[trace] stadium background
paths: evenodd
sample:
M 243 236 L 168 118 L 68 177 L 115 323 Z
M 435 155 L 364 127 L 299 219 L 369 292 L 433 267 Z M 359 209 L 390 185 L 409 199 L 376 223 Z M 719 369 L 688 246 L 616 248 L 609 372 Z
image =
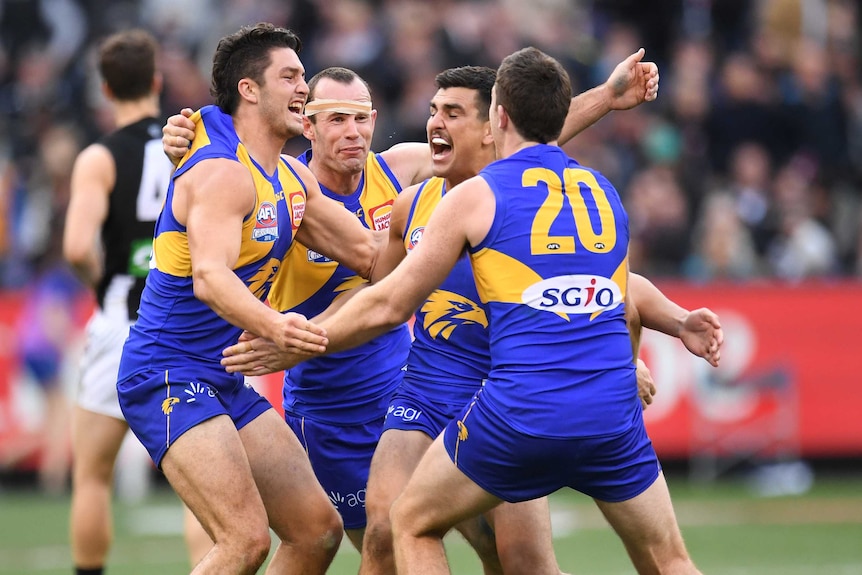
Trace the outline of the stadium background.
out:
M 18 546 L 8 526 L 17 504 L 34 511 L 44 502 L 38 471 L 48 420 L 45 398 L 20 360 L 31 329 L 38 321 L 64 355 L 66 397 L 71 397 L 82 327 L 93 302 L 70 278 L 58 255 L 71 165 L 77 151 L 109 129 L 110 115 L 99 93 L 93 53 L 101 37 L 118 29 L 143 25 L 161 40 L 165 115 L 207 104 L 210 59 L 217 39 L 244 24 L 267 20 L 296 29 L 306 43 L 301 55 L 309 77 L 329 64 L 354 68 L 371 84 L 378 120 L 373 149 L 379 151 L 401 141 L 421 141 L 435 73 L 447 67 L 468 64 L 497 65 L 503 56 L 524 45 L 535 45 L 563 61 L 578 91 L 603 82 L 615 64 L 642 45 L 661 71 L 659 100 L 631 111 L 612 113 L 566 146 L 573 157 L 604 172 L 619 189 L 630 215 L 632 266 L 686 307 L 710 306 L 721 315 L 727 333 L 722 368 L 714 371 L 689 356 L 678 342 L 652 332 L 645 337 L 644 353 L 660 391 L 647 413 L 649 431 L 667 468 L 677 475 L 679 489 L 720 489 L 741 479 L 740 498 L 769 496 L 804 501 L 834 478 L 862 477 L 862 393 L 856 364 L 856 331 L 862 320 L 862 49 L 862 2 L 853 0 L 339 0 L 0 0 L 0 574 Z M 813 572 L 791 558 L 780 571 L 741 566 L 726 573 L 862 573 L 862 551 L 840 546 L 849 532 L 858 544 L 862 511 L 850 519 L 838 513 L 839 534 L 827 535 L 821 551 L 834 558 L 848 550 L 850 560 Z M 261 389 L 278 404 L 278 378 L 259 380 Z M 837 487 L 853 510 L 862 488 Z M 62 515 L 65 489 L 54 486 L 54 514 Z M 304 150 L 302 138 L 289 142 L 288 153 Z M 30 572 L 33 562 L 9 572 Z

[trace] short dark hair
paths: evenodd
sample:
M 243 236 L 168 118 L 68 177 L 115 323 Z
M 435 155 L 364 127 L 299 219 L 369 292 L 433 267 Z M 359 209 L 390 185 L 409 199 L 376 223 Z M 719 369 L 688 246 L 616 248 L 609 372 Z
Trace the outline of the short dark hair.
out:
M 348 85 L 357 79 L 361 81 L 368 90 L 371 95 L 371 88 L 367 81 L 354 71 L 347 68 L 336 66 L 323 69 L 312 77 L 308 82 L 309 92 L 308 91 L 307 103 L 316 99 L 316 88 L 321 79 L 328 78 L 340 84 Z M 313 115 L 308 117 L 312 124 L 316 123 L 316 115 Z
M 264 71 L 271 63 L 271 50 L 277 48 L 290 48 L 298 54 L 301 50 L 302 44 L 298 36 L 290 30 L 276 26 L 270 23 L 262 22 L 252 26 L 244 26 L 238 31 L 222 38 L 219 42 L 213 58 L 212 77 L 210 93 L 221 110 L 228 114 L 234 114 L 239 103 L 238 83 L 243 78 L 248 78 L 262 84 Z
M 438 89 L 459 88 L 467 88 L 476 91 L 476 103 L 480 119 L 487 120 L 490 106 L 492 89 L 496 80 L 496 71 L 488 67 L 476 66 L 465 66 L 444 70 L 435 77 L 435 84 Z
M 545 143 L 556 140 L 562 131 L 572 98 L 571 82 L 567 71 L 557 60 L 534 47 L 529 47 L 520 50 L 506 57 L 498 68 L 496 84 L 496 104 L 504 108 L 514 124 L 515 128 L 521 136 L 530 141 Z
M 104 40 L 99 49 L 99 73 L 116 99 L 129 101 L 143 98 L 151 92 L 156 71 L 156 57 L 158 45 L 156 39 L 147 31 L 140 29 L 133 29 L 115 33 Z

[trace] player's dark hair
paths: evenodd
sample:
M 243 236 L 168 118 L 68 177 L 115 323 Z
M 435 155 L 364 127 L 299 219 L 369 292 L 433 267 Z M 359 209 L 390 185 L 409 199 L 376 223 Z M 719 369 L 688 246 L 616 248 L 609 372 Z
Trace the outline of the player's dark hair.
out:
M 558 138 L 564 125 L 569 109 L 572 96 L 571 82 L 568 73 L 558 61 L 534 47 L 529 47 L 520 50 L 506 57 L 498 68 L 496 84 L 496 104 L 505 109 L 519 134 L 531 142 L 547 143 Z
M 488 67 L 474 66 L 465 66 L 444 70 L 435 77 L 435 84 L 438 89 L 459 88 L 468 88 L 476 91 L 476 103 L 480 119 L 484 121 L 488 120 L 488 116 L 491 99 L 491 92 L 496 80 L 496 71 Z
M 263 73 L 271 63 L 271 50 L 278 48 L 290 48 L 298 54 L 301 50 L 302 44 L 298 36 L 290 30 L 263 22 L 252 26 L 245 26 L 238 31 L 220 39 L 213 58 L 211 94 L 216 104 L 224 113 L 233 114 L 239 105 L 238 85 L 241 79 L 248 78 L 262 85 L 264 82 Z
M 100 46 L 98 54 L 98 64 L 100 74 L 115 98 L 124 101 L 136 100 L 145 97 L 151 92 L 156 71 L 156 57 L 158 45 L 156 39 L 148 32 L 139 28 L 116 33 L 105 39 Z

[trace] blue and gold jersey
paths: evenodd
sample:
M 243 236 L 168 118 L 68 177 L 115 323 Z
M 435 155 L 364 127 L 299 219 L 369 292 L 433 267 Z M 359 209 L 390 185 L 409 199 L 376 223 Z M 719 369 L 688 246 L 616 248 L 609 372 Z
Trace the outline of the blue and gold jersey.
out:
M 138 319 L 125 345 L 120 375 L 121 379 L 142 370 L 189 365 L 190 360 L 221 369 L 219 362 L 224 348 L 236 342 L 242 330 L 225 321 L 194 295 L 190 254 L 186 228 L 177 221 L 171 209 L 176 179 L 198 163 L 207 159 L 224 158 L 236 161 L 248 168 L 256 188 L 255 206 L 243 221 L 241 248 L 234 272 L 261 301 L 267 298 L 274 277 L 303 217 L 307 191 L 301 179 L 283 159 L 279 161 L 277 171 L 270 176 L 252 159 L 236 134 L 231 117 L 208 105 L 191 117 L 197 122 L 193 146 L 173 175 L 162 211 L 156 223 L 150 269 L 141 299 Z
M 405 375 L 405 382 L 431 400 L 445 402 L 454 397 L 470 396 L 489 373 L 490 359 L 487 316 L 479 298 L 470 261 L 464 253 L 444 282 L 426 300 L 417 311 L 413 328 L 414 340 L 408 359 L 408 369 Z M 426 224 L 445 193 L 445 179 L 434 177 L 422 184 L 413 201 L 404 232 L 404 244 L 408 253 L 413 250 L 421 239 Z
M 632 425 L 634 410 L 640 410 L 631 345 L 624 315 L 624 298 L 627 286 L 628 219 L 615 188 L 601 174 L 578 164 L 556 146 L 534 145 L 486 167 L 480 174 L 496 197 L 496 215 L 486 238 L 470 252 L 478 292 L 488 311 L 492 366 L 484 393 L 490 406 L 521 432 L 538 437 L 583 437 L 620 433 Z
M 365 423 L 381 417 L 385 412 L 391 393 L 400 382 L 410 344 L 409 329 L 401 326 L 359 347 L 311 359 L 286 372 L 283 393 L 284 408 L 288 412 L 330 423 L 347 424 Z M 309 318 L 320 313 L 346 291 L 365 283 L 354 271 L 298 243 L 294 243 L 281 270 L 277 275 L 270 294 L 270 303 L 275 310 L 299 312 Z M 358 188 L 348 196 L 338 195 L 321 185 L 324 194 L 342 204 L 368 228 L 381 231 L 389 228 L 392 205 L 402 188 L 380 155 L 369 153 Z M 307 164 L 311 157 L 310 150 L 298 158 Z

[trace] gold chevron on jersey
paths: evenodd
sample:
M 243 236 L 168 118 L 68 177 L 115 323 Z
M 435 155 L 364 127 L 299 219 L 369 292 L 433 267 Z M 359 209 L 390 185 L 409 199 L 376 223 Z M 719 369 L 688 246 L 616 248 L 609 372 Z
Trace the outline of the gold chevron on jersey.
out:
M 270 305 L 278 311 L 287 311 L 306 301 L 326 285 L 337 269 L 339 264 L 327 258 L 316 258 L 311 256 L 317 253 L 298 242 L 294 241 L 279 272 L 275 277 L 269 297 Z
M 610 278 L 612 282 L 619 286 L 623 301 L 625 301 L 626 293 L 627 289 L 628 255 L 626 256 Z M 601 313 L 605 310 L 599 310 L 590 315 L 590 319 L 591 321 L 597 317 Z
M 531 286 L 544 280 L 534 270 L 517 259 L 490 248 L 484 248 L 470 255 L 478 292 L 483 303 L 494 302 L 522 304 L 524 291 Z M 568 314 L 553 312 L 562 318 L 568 320 Z
M 485 312 L 479 305 L 464 296 L 450 291 L 440 289 L 433 291 L 420 310 L 424 314 L 423 327 L 434 340 L 439 336 L 448 339 L 452 333 L 458 326 L 470 324 L 477 324 L 487 329 L 488 322 Z

